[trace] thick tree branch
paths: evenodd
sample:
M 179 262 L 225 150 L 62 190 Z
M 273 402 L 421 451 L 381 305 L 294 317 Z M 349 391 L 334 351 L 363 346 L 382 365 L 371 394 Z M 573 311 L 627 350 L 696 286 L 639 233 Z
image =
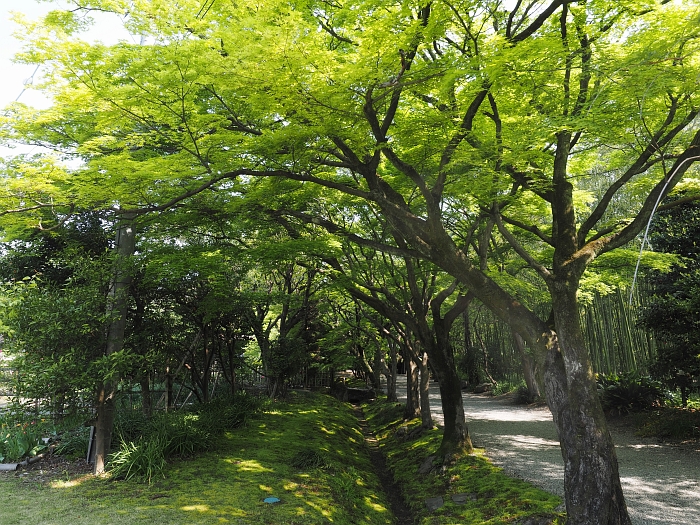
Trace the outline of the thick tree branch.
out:
M 403 257 L 420 257 L 418 253 L 408 248 L 404 249 L 371 239 L 367 239 L 349 231 L 328 220 L 301 212 L 294 210 L 286 209 L 282 209 L 268 212 L 273 216 L 290 216 L 299 219 L 305 223 L 320 226 L 330 233 L 347 239 L 352 242 L 362 246 L 366 246 L 374 249 L 380 251 Z
M 561 6 L 569 3 L 569 0 L 554 0 L 533 22 L 521 32 L 510 38 L 510 42 L 516 43 L 524 40 L 536 32 L 557 9 Z
M 580 251 L 580 256 L 588 259 L 622 246 L 634 239 L 637 235 L 643 231 L 659 203 L 676 185 L 683 177 L 692 164 L 700 161 L 700 129 L 681 156 L 676 160 L 667 177 L 661 179 L 649 193 L 640 210 L 632 222 L 618 232 L 611 235 L 586 244 Z
M 609 187 L 591 214 L 584 222 L 579 229 L 577 242 L 580 248 L 585 244 L 588 235 L 607 210 L 617 192 L 635 176 L 645 172 L 650 166 L 650 160 L 655 153 L 668 144 L 698 116 L 698 110 L 695 109 L 687 114 L 680 123 L 666 132 L 667 128 L 672 122 L 676 113 L 676 107 L 672 106 L 666 119 L 657 132 L 652 138 L 646 147 L 624 174 Z
M 522 230 L 529 232 L 533 234 L 546 243 L 551 246 L 554 246 L 554 242 L 551 236 L 547 235 L 543 232 L 535 225 L 529 225 L 517 220 L 508 217 L 504 215 L 500 215 L 503 221 Z
M 533 269 L 546 281 L 551 278 L 551 272 L 543 265 L 534 259 L 531 255 L 517 240 L 508 229 L 504 226 L 500 212 L 498 210 L 493 214 L 499 231 L 520 257 L 527 262 L 529 266 Z

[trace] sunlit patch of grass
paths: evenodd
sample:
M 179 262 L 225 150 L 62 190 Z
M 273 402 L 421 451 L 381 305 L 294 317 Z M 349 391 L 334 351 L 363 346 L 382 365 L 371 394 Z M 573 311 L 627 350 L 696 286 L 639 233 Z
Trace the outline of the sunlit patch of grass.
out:
M 375 476 L 352 410 L 346 405 L 326 396 L 314 395 L 273 404 L 272 409 L 248 422 L 247 426 L 221 434 L 215 450 L 190 459 L 171 462 L 164 471 L 165 477 L 155 478 L 151 485 L 127 481 L 112 481 L 90 477 L 75 484 L 64 482 L 31 489 L 13 476 L 0 477 L 0 493 L 4 496 L 0 509 L 0 524 L 5 525 L 22 525 L 29 523 L 40 525 L 115 523 L 126 525 L 243 523 L 250 525 L 286 524 L 291 525 L 391 525 L 393 519 Z M 292 464 L 295 456 L 306 449 L 322 453 L 323 463 L 296 469 Z M 268 504 L 263 501 L 268 496 L 280 497 L 281 503 Z M 358 442 L 351 443 L 347 437 L 354 437 Z
M 209 512 L 210 508 L 206 505 L 188 505 L 190 506 L 186 506 L 182 507 L 182 510 L 187 511 Z
M 527 482 L 506 476 L 501 469 L 493 466 L 485 456 L 483 450 L 475 450 L 473 454 L 465 455 L 446 465 L 439 464 L 427 475 L 418 475 L 417 471 L 427 458 L 439 448 L 442 437 L 441 429 L 424 430 L 417 438 L 406 441 L 397 434 L 398 427 L 406 427 L 404 435 L 420 425 L 420 421 L 403 422 L 400 406 L 380 400 L 365 404 L 364 409 L 370 429 L 375 433 L 387 464 L 404 495 L 405 500 L 421 525 L 440 525 L 474 523 L 494 525 L 521 522 L 531 516 L 550 516 L 554 523 L 564 523 L 565 516 L 553 510 L 561 504 L 561 499 L 537 488 Z M 425 503 L 426 498 L 442 496 L 446 505 L 431 513 Z M 467 494 L 466 503 L 459 505 L 452 502 L 451 495 Z

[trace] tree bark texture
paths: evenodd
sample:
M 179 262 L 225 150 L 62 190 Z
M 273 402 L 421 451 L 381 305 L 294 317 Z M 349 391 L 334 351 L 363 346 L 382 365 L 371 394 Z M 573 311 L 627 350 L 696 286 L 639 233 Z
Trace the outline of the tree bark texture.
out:
M 521 359 L 523 374 L 530 398 L 533 399 L 540 397 L 541 394 L 537 377 L 536 367 L 536 363 L 533 357 L 527 353 L 524 340 L 517 332 L 512 331 L 513 336 L 516 349 L 517 349 Z
M 428 356 L 427 352 L 422 352 L 422 354 L 416 356 L 420 374 L 420 385 L 419 389 L 420 393 L 420 410 L 422 423 L 422 427 L 427 429 L 432 428 L 433 424 L 430 403 L 430 373 L 428 365 Z
M 435 346 L 431 354 L 431 365 L 439 382 L 444 420 L 443 439 L 438 453 L 444 457 L 463 452 L 469 452 L 473 451 L 473 446 L 465 417 L 461 387 L 461 381 L 457 373 L 452 347 L 449 343 L 449 328 L 445 326 L 441 319 L 436 319 L 434 315 Z
M 420 417 L 419 377 L 419 370 L 417 365 L 410 355 L 410 350 L 405 347 L 405 352 L 404 361 L 406 366 L 407 386 L 407 398 L 404 413 L 404 419 L 408 420 L 415 419 Z
M 615 449 L 597 393 L 597 388 L 581 329 L 575 288 L 557 283 L 552 294 L 558 348 L 552 348 L 547 355 L 545 384 L 548 402 L 558 431 L 565 469 L 565 496 L 570 525 L 594 524 L 609 525 L 627 525 L 631 524 L 621 486 Z
M 398 402 L 397 391 L 397 382 L 396 380 L 398 372 L 398 353 L 396 349 L 396 344 L 390 341 L 389 340 L 390 365 L 385 376 L 387 380 L 387 398 L 389 402 Z
M 135 251 L 135 232 L 132 215 L 126 214 L 121 218 L 116 235 L 116 258 L 113 282 L 109 292 L 108 303 L 108 317 L 110 321 L 108 330 L 105 354 L 111 355 L 123 350 L 126 325 L 127 303 L 127 296 L 131 280 L 131 270 L 129 266 L 129 262 Z M 115 405 L 117 392 L 118 378 L 114 377 L 103 382 L 97 392 L 97 417 L 95 441 L 95 454 L 94 471 L 96 475 L 104 473 L 106 460 L 111 448 L 111 439 L 115 415 Z
M 471 293 L 522 336 L 535 353 L 535 358 L 543 364 L 546 396 L 559 435 L 565 467 L 566 502 L 570 525 L 596 524 L 605 525 L 626 525 L 630 523 L 620 483 L 615 452 L 600 406 L 578 320 L 575 285 L 551 286 L 550 291 L 555 312 L 555 330 L 503 290 L 495 282 L 482 272 L 473 268 L 466 257 L 444 232 L 433 237 L 431 251 L 425 256 L 469 287 Z M 451 387 L 449 382 L 455 367 L 448 367 L 431 354 L 431 363 L 440 380 L 444 411 L 451 408 L 443 402 L 459 389 Z M 416 234 L 405 221 L 393 221 L 392 225 L 407 236 Z M 449 425 L 452 414 L 445 412 L 445 433 L 451 432 Z M 446 376 L 448 383 L 444 384 L 443 371 L 453 371 Z

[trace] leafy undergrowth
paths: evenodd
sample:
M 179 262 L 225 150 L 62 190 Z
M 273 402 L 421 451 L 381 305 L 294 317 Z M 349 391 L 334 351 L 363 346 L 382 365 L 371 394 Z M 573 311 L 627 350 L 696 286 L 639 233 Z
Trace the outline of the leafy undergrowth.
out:
M 652 410 L 632 414 L 633 424 L 635 425 L 637 434 L 644 437 L 656 437 L 662 440 L 681 441 L 700 441 L 700 409 L 671 407 L 659 407 Z
M 493 466 L 481 451 L 458 458 L 452 464 L 436 466 L 427 475 L 418 475 L 418 470 L 428 457 L 439 448 L 442 433 L 440 429 L 425 430 L 416 438 L 409 438 L 420 425 L 420 421 L 406 422 L 402 420 L 403 406 L 382 399 L 365 404 L 364 409 L 369 427 L 374 432 L 387 461 L 387 467 L 393 471 L 394 477 L 401 487 L 406 503 L 417 517 L 416 523 L 421 525 L 476 524 L 492 525 L 525 523 L 529 518 L 531 523 L 565 523 L 565 515 L 554 510 L 562 503 L 560 498 L 539 489 L 524 481 L 511 478 L 505 475 L 501 469 Z M 446 504 L 436 511 L 428 510 L 425 500 L 441 496 Z M 459 494 L 466 495 L 466 503 L 459 505 L 453 502 L 451 496 Z
M 39 525 L 86 524 L 181 524 L 312 525 L 330 524 L 339 525 L 390 525 L 393 519 L 373 471 L 356 419 L 349 407 L 327 396 L 296 394 L 286 402 L 274 404 L 263 414 L 248 421 L 245 426 L 221 437 L 214 450 L 192 459 L 171 463 L 150 485 L 133 481 L 101 479 L 90 477 L 58 479 L 44 484 L 24 482 L 13 474 L 0 475 L 0 493 L 4 497 L 0 509 L 0 522 L 4 525 L 35 524 Z M 279 498 L 279 503 L 265 503 L 265 498 Z

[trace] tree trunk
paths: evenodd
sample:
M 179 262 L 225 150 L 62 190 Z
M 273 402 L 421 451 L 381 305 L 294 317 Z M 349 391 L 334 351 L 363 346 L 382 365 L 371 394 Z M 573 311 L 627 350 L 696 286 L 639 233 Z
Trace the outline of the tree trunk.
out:
M 165 382 L 165 390 L 166 388 L 165 397 L 166 395 L 165 404 L 165 409 L 166 413 L 172 410 L 174 405 L 174 401 L 173 382 L 173 376 L 170 371 L 170 367 L 166 367 Z
M 587 349 L 584 343 L 580 322 L 575 287 L 555 282 L 551 289 L 558 347 L 549 351 L 547 358 L 545 380 L 547 399 L 558 430 L 565 469 L 565 496 L 569 525 L 599 524 L 604 525 L 631 525 L 620 482 L 616 454 L 599 399 Z
M 473 340 L 470 323 L 469 308 L 467 307 L 462 314 L 464 329 L 464 345 L 465 353 L 464 364 L 466 369 L 467 379 L 467 383 L 470 385 L 477 385 L 481 383 L 477 364 L 478 360 L 476 350 L 473 344 Z
M 540 390 L 536 375 L 536 364 L 534 359 L 527 352 L 523 338 L 514 330 L 512 332 L 516 348 L 521 358 L 524 378 L 526 383 L 530 399 L 533 400 L 541 396 Z
M 385 374 L 387 381 L 387 400 L 390 402 L 398 402 L 396 380 L 398 373 L 398 357 L 395 343 L 389 341 L 390 362 L 390 366 L 387 373 Z
M 230 392 L 231 396 L 235 396 L 237 388 L 237 376 L 234 358 L 235 341 L 232 341 L 228 348 L 229 359 L 230 373 Z
M 385 365 L 384 362 L 381 345 L 377 344 L 375 350 L 373 367 L 372 368 L 372 386 L 378 393 L 381 389 L 381 372 Z
M 105 354 L 111 355 L 123 349 L 126 325 L 127 303 L 127 296 L 131 278 L 131 272 L 129 267 L 129 260 L 135 251 L 135 233 L 132 214 L 124 214 L 121 218 L 116 237 L 116 259 L 113 282 L 109 292 L 108 301 L 108 317 L 110 321 L 108 330 Z M 98 475 L 104 473 L 105 469 L 106 459 L 111 447 L 111 437 L 114 421 L 118 379 L 114 378 L 102 383 L 98 389 L 97 398 L 97 416 L 95 440 L 95 452 L 94 473 Z
M 407 398 L 404 413 L 404 419 L 409 420 L 420 417 L 419 384 L 419 369 L 411 355 L 411 350 L 405 347 L 404 361 L 406 366 L 407 386 Z
M 432 428 L 433 422 L 431 414 L 430 401 L 429 397 L 430 395 L 430 373 L 428 365 L 428 356 L 427 352 L 423 352 L 421 356 L 417 356 L 417 363 L 420 373 L 420 384 L 419 388 L 420 396 L 420 410 L 422 423 L 422 427 L 428 429 Z
M 439 382 L 444 420 L 444 428 L 443 437 L 438 454 L 444 457 L 448 457 L 458 453 L 465 452 L 469 453 L 473 450 L 473 446 L 465 418 L 461 386 L 461 381 L 457 373 L 452 348 L 448 341 L 449 329 L 443 326 L 442 320 L 434 318 L 434 328 L 437 346 L 431 354 L 431 364 Z

